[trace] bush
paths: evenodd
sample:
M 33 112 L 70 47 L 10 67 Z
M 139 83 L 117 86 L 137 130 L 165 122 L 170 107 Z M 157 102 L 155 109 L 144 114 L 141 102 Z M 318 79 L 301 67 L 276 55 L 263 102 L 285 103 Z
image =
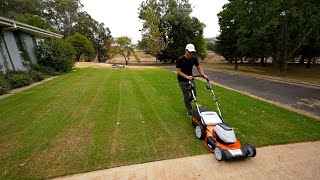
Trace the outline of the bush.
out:
M 0 95 L 7 93 L 10 89 L 10 82 L 9 84 L 5 78 L 5 77 L 1 72 L 0 77 Z
M 56 39 L 47 39 L 41 42 L 40 43 L 37 47 L 37 54 L 39 62 L 39 64 L 46 66 L 52 67 L 55 71 L 62 72 L 67 72 L 71 71 L 75 63 L 75 55 L 76 53 L 72 46 L 67 42 L 66 42 L 61 39 Z
M 8 71 L 5 76 L 8 83 L 9 82 L 11 86 L 11 89 L 18 88 L 29 85 L 33 82 L 33 80 L 26 72 L 22 71 Z
M 32 70 L 38 71 L 44 74 L 45 75 L 52 76 L 59 75 L 60 73 L 56 71 L 51 67 L 38 64 L 31 64 L 31 66 L 30 66 Z
M 29 73 L 30 77 L 32 78 L 34 82 L 38 82 L 44 80 L 42 79 L 46 79 L 45 78 L 44 74 L 38 71 L 34 70 L 30 70 Z

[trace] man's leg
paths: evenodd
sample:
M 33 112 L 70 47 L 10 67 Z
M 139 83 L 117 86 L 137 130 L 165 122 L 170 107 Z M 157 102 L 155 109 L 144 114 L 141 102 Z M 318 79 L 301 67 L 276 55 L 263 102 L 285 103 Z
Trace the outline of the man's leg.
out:
M 190 98 L 191 98 L 190 96 L 190 92 L 188 88 L 190 86 L 188 82 L 179 82 L 180 87 L 182 91 L 184 98 L 184 102 L 186 107 L 189 113 L 190 110 L 191 112 L 192 107 L 190 101 L 191 103 Z

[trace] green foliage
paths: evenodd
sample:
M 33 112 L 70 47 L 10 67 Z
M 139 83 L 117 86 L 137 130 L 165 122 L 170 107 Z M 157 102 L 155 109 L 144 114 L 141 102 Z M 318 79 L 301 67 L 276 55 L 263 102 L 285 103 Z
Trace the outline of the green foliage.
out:
M 140 57 L 133 51 L 133 55 L 135 59 L 139 64 L 141 61 Z
M 34 70 L 30 70 L 28 73 L 33 80 L 34 82 L 38 82 L 44 80 L 45 78 L 44 74 L 39 71 Z
M 0 72 L 1 72 L 3 67 L 6 69 L 4 70 L 9 70 L 7 57 L 5 55 L 4 50 L 2 45 L 3 41 L 3 35 L 1 30 L 0 33 L 0 55 L 2 58 L 4 62 L 3 66 L 1 63 L 0 66 Z
M 206 47 L 205 42 L 203 36 L 203 30 L 205 25 L 199 21 L 196 17 L 191 17 L 192 10 L 191 5 L 188 0 L 179 1 L 177 0 L 166 0 L 162 1 L 156 0 L 147 0 L 141 3 L 139 10 L 139 18 L 144 21 L 144 27 L 147 28 L 149 27 L 147 22 L 148 14 L 148 9 L 152 9 L 156 20 L 157 18 L 160 22 L 158 26 L 159 32 L 162 36 L 161 41 L 168 44 L 168 45 L 157 58 L 162 61 L 163 60 L 169 60 L 173 61 L 177 59 L 180 55 L 184 53 L 185 47 L 188 43 L 192 43 L 196 46 L 197 54 L 202 58 L 204 58 L 206 53 Z
M 44 4 L 46 5 L 43 12 L 43 17 L 53 25 L 56 29 L 60 30 L 64 37 L 67 37 L 72 34 L 72 29 L 75 23 L 78 19 L 78 14 L 83 6 L 79 0 L 43 0 Z
M 121 54 L 125 59 L 127 65 L 130 59 L 129 58 L 131 54 L 134 51 L 133 46 L 131 40 L 132 39 L 126 36 L 121 36 L 123 37 L 119 37 L 116 42 L 117 46 L 117 50 L 119 54 Z
M 19 31 L 17 32 L 13 32 L 15 39 L 17 43 L 18 48 L 21 53 L 22 59 L 23 59 L 22 64 L 27 67 L 29 67 L 31 63 L 31 59 L 29 54 L 26 48 L 26 46 L 22 36 L 21 35 Z
M 76 53 L 71 44 L 68 43 L 61 39 L 47 39 L 40 43 L 37 47 L 37 57 L 38 55 L 39 64 L 46 66 L 52 67 L 55 71 L 62 72 L 67 72 L 71 71 L 75 63 L 75 58 Z
M 23 71 L 17 70 L 10 70 L 12 71 L 8 71 L 5 76 L 8 83 L 9 81 L 11 88 L 11 89 L 18 88 L 29 85 L 34 82 L 33 81 L 33 80 L 28 73 Z
M 218 38 L 218 42 L 215 48 L 216 52 L 224 57 L 228 60 L 238 59 L 240 57 L 245 57 L 255 59 L 270 57 L 272 58 L 281 75 L 286 75 L 287 63 L 301 56 L 312 58 L 320 56 L 320 44 L 315 42 L 320 39 L 320 32 L 319 28 L 320 22 L 320 5 L 317 1 L 313 0 L 300 1 L 296 0 L 284 1 L 273 0 L 269 1 L 237 0 L 230 2 L 224 6 L 223 10 L 218 14 L 221 33 Z
M 6 17 L 12 19 L 14 19 L 20 15 L 23 14 L 27 13 L 37 15 L 41 15 L 41 12 L 44 6 L 44 1 L 42 0 L 1 0 L 0 3 L 0 16 Z
M 160 53 L 165 49 L 166 49 L 169 43 L 171 42 L 164 38 L 168 32 L 166 27 L 165 29 L 161 23 L 160 25 L 160 19 L 155 14 L 152 8 L 151 7 L 147 7 L 146 12 L 146 19 L 143 30 L 143 35 L 142 33 L 143 38 L 146 43 L 146 47 L 144 50 L 150 54 L 154 56 L 155 56 Z
M 27 13 L 26 14 L 22 14 L 18 16 L 15 20 L 37 27 L 42 29 L 51 31 L 55 31 L 53 27 L 52 27 L 50 23 L 40 17 L 40 16 Z
M 94 31 L 95 37 L 94 46 L 97 53 L 97 57 L 99 62 L 105 62 L 107 57 L 107 53 L 109 50 L 111 46 L 111 44 L 109 44 L 109 40 L 111 37 L 111 33 L 109 29 L 104 27 L 104 23 L 101 23 L 97 25 L 97 28 L 95 32 Z
M 207 50 L 214 51 L 215 45 L 215 43 L 210 41 L 208 42 L 207 43 Z
M 53 76 L 54 76 L 61 74 L 51 67 L 49 66 L 45 66 L 40 64 L 31 64 L 31 69 L 35 71 L 38 71 L 44 74 L 44 75 Z
M 7 93 L 10 89 L 10 83 L 8 82 L 7 81 L 4 75 L 0 72 L 0 95 Z
M 76 58 L 79 62 L 81 55 L 85 55 L 85 56 L 89 57 L 93 54 L 94 50 L 92 42 L 91 42 L 84 36 L 79 33 L 75 33 L 75 34 L 66 38 L 66 41 L 70 43 L 72 45 L 76 52 Z
M 0 0 L 0 16 L 2 16 L 13 19 L 44 29 L 57 32 L 63 34 L 64 38 L 76 33 L 77 32 L 83 35 L 90 40 L 94 48 L 94 53 L 91 53 L 89 58 L 94 59 L 96 56 L 100 62 L 105 62 L 107 57 L 107 53 L 110 49 L 111 44 L 108 43 L 108 39 L 111 38 L 111 33 L 109 27 L 105 27 L 104 23 L 100 23 L 92 18 L 88 13 L 82 10 L 83 6 L 80 0 Z

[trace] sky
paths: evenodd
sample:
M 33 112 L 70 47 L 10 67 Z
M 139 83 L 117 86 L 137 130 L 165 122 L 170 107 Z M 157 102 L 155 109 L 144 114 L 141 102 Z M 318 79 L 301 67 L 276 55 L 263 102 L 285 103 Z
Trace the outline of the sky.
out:
M 141 32 L 138 30 L 142 29 L 142 21 L 138 17 L 138 9 L 140 5 L 144 0 L 81 0 L 81 2 L 84 6 L 82 10 L 87 12 L 96 20 L 100 23 L 103 22 L 105 25 L 105 27 L 109 27 L 112 36 L 116 38 L 122 36 L 127 36 L 131 38 L 133 43 L 137 43 L 141 38 Z M 189 0 L 189 2 L 192 6 L 193 11 L 191 15 L 197 18 L 207 26 L 204 29 L 204 37 L 216 37 L 219 33 L 219 28 L 217 14 L 221 11 L 224 4 L 228 2 L 228 0 Z

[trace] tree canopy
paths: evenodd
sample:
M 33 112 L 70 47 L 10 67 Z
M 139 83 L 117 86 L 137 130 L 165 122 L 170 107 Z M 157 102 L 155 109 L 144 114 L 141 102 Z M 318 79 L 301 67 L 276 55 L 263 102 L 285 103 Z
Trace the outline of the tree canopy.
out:
M 68 42 L 72 45 L 76 52 L 76 60 L 79 61 L 81 56 L 81 55 L 85 55 L 87 58 L 92 56 L 94 50 L 92 42 L 91 42 L 84 36 L 79 33 L 74 33 L 76 34 L 67 37 L 66 40 Z
M 203 30 L 205 25 L 196 18 L 191 16 L 192 9 L 190 4 L 188 0 L 147 0 L 142 2 L 139 9 L 139 18 L 144 21 L 143 27 L 146 28 L 150 27 L 148 19 L 148 14 L 150 9 L 152 9 L 156 20 L 157 18 L 159 22 L 157 29 L 162 36 L 160 42 L 167 43 L 167 47 L 160 52 L 163 52 L 157 56 L 158 60 L 169 60 L 173 61 L 177 59 L 180 55 L 184 53 L 185 44 L 192 43 L 196 46 L 197 54 L 203 59 L 206 55 L 206 45 L 205 41 L 203 37 Z M 143 36 L 142 43 L 143 47 L 147 47 L 148 39 L 151 36 Z
M 99 61 L 105 61 L 106 55 L 110 44 L 108 44 L 108 39 L 111 38 L 111 33 L 110 29 L 103 24 L 95 20 L 86 12 L 82 10 L 83 6 L 80 0 L 0 0 L 0 16 L 2 16 L 13 19 L 44 29 L 57 32 L 63 34 L 64 38 L 74 34 L 77 32 L 81 34 L 91 41 L 93 45 L 94 49 L 94 53 Z
M 218 15 L 221 34 L 218 37 L 218 41 L 215 48 L 216 52 L 231 61 L 242 57 L 263 60 L 270 56 L 281 74 L 285 76 L 288 62 L 296 58 L 307 57 L 310 63 L 311 59 L 320 56 L 319 34 L 320 16 L 320 4 L 315 0 L 295 0 L 281 1 L 275 0 L 265 1 L 243 0 L 230 0 L 228 4 L 224 5 L 223 9 Z

